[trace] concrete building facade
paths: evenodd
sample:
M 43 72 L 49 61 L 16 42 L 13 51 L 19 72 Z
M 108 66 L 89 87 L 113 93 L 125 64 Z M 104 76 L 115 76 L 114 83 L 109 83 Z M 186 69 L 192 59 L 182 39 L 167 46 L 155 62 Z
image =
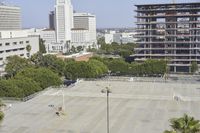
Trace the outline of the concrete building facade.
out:
M 137 41 L 138 46 L 135 50 L 135 56 L 137 61 L 143 61 L 149 59 L 161 59 L 168 60 L 168 64 L 171 72 L 191 72 L 191 66 L 192 62 L 196 62 L 200 65 L 200 3 L 179 3 L 175 4 L 156 4 L 140 5 L 136 5 L 137 9 L 137 17 L 136 15 L 137 20 L 136 24 L 138 25 L 136 29 L 137 33 L 138 43 Z
M 97 40 L 96 25 L 96 16 L 88 13 L 74 13 L 74 29 L 80 29 L 87 30 L 89 35 L 88 42 L 90 42 L 90 44 L 95 45 L 97 44 Z M 74 42 L 74 40 L 71 41 Z
M 5 5 L 1 3 L 0 4 L 0 30 L 17 30 L 21 29 L 21 9 L 19 7 L 13 6 Z
M 9 56 L 12 56 L 17 55 L 24 58 L 28 58 L 39 51 L 39 37 L 19 37 L 17 38 L 8 38 L 0 39 L 0 72 L 4 71 L 5 65 L 6 65 L 6 61 Z M 31 50 L 29 51 L 27 50 L 27 46 L 30 46 L 31 48 Z
M 107 33 L 103 36 L 105 37 L 105 42 L 106 44 L 110 44 L 114 42 L 118 43 L 119 44 L 123 44 L 132 43 L 136 42 L 135 33 L 133 32 L 127 33 L 125 32 L 121 33 L 117 33 L 113 31 L 109 32 L 111 33 Z
M 70 0 L 56 0 L 55 10 L 56 20 L 56 38 L 58 43 L 69 42 L 71 41 L 71 30 L 73 27 L 73 7 Z
M 76 47 L 81 46 L 84 48 L 84 49 L 89 47 L 90 45 L 91 47 L 93 42 L 91 42 L 90 37 L 89 31 L 84 29 L 72 29 L 72 44 L 71 42 L 72 46 Z

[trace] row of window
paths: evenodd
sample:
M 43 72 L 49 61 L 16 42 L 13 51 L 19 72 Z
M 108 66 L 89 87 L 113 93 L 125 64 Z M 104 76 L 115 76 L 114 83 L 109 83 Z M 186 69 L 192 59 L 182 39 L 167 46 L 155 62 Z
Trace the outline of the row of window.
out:
M 8 53 L 14 51 L 12 52 L 24 50 L 26 48 L 20 48 L 18 49 L 13 49 L 2 51 L 0 51 L 0 55 L 1 54 L 5 52 Z
M 5 46 L 10 46 L 11 44 L 14 45 L 20 44 L 24 44 L 24 41 L 19 41 L 21 42 L 11 42 L 13 43 L 7 42 L 6 41 Z M 29 41 L 25 41 L 26 45 L 27 44 L 31 43 Z M 3 46 L 2 42 L 1 44 L 0 42 L 0 46 Z

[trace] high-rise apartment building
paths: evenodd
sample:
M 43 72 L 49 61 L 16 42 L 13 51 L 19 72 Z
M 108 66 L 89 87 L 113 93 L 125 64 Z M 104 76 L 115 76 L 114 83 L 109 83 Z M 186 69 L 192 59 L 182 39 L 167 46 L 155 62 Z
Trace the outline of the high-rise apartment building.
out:
M 49 15 L 49 29 L 55 30 L 55 12 L 53 11 L 51 11 Z
M 90 40 L 95 41 L 96 41 L 96 16 L 88 13 L 74 13 L 74 28 L 77 29 L 83 29 L 88 30 L 89 34 Z
M 73 27 L 73 7 L 71 3 L 71 0 L 56 0 L 55 10 L 56 20 L 56 38 L 58 43 L 63 42 L 70 42 L 71 40 L 71 30 Z
M 191 66 L 192 62 L 196 62 L 200 65 L 200 3 L 179 3 L 175 4 L 156 4 L 140 5 L 136 5 L 137 9 L 136 11 L 137 13 L 137 29 L 136 27 L 137 33 L 138 43 L 137 41 L 139 47 L 135 48 L 135 56 L 137 61 L 143 61 L 147 59 L 163 59 L 168 60 L 170 69 L 173 72 L 191 72 Z
M 21 9 L 19 7 L 13 6 L 3 5 L 5 4 L 0 3 L 0 30 L 17 30 L 21 29 Z

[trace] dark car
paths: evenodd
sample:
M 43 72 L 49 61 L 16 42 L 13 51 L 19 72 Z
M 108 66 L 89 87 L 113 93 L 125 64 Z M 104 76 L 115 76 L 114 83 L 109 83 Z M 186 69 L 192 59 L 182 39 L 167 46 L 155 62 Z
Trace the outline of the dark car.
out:
M 77 80 L 64 80 L 64 83 L 62 83 L 66 86 L 69 86 L 77 82 L 75 81 Z

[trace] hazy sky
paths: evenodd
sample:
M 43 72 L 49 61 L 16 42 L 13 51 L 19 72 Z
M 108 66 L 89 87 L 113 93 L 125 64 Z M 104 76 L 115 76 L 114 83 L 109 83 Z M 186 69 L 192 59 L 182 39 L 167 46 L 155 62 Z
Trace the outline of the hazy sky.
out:
M 134 14 L 135 16 L 134 9 L 135 9 L 134 5 L 137 4 L 161 3 L 173 2 L 171 1 L 173 0 L 72 0 L 73 5 L 75 10 L 78 12 L 87 12 L 95 14 L 97 18 L 97 26 L 98 28 L 119 27 L 134 27 Z M 20 6 L 22 10 L 22 24 L 24 28 L 37 27 L 35 28 L 44 27 L 48 27 L 48 17 L 49 11 L 53 10 L 54 6 L 55 0 L 3 0 L 9 3 L 11 3 Z M 176 0 L 176 2 L 200 2 L 200 0 Z

